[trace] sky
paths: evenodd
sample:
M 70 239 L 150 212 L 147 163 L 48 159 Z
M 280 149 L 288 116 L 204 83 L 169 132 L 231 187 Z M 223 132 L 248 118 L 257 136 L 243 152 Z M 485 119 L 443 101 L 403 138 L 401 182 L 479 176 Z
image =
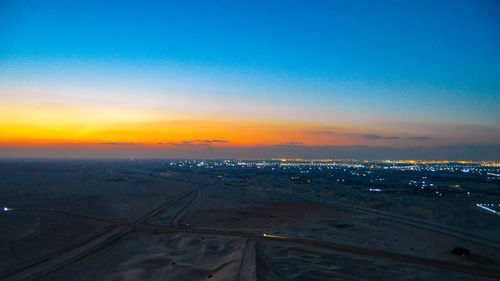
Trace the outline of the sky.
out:
M 500 160 L 500 3 L 496 1 L 74 1 L 48 1 L 0 0 L 0 157 L 127 157 L 204 158 L 296 158 L 427 159 Z

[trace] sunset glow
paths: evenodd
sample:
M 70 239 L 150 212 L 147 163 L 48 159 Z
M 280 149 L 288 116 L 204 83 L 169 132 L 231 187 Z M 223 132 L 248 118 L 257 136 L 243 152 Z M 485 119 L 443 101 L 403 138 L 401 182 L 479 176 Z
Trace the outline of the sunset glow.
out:
M 282 5 L 234 4 L 233 10 L 242 11 L 235 19 L 228 18 L 223 7 L 207 6 L 209 12 L 189 3 L 141 5 L 135 8 L 107 3 L 91 8 L 83 3 L 46 5 L 41 2 L 7 1 L 1 3 L 2 19 L 0 59 L 0 156 L 14 157 L 24 149 L 36 156 L 45 149 L 124 150 L 123 158 L 150 149 L 159 156 L 177 150 L 211 151 L 224 148 L 257 149 L 288 149 L 290 153 L 324 147 L 343 147 L 349 151 L 365 146 L 377 149 L 437 149 L 452 155 L 463 150 L 460 146 L 472 146 L 483 151 L 495 150 L 500 144 L 498 48 L 498 19 L 484 7 L 472 9 L 437 4 L 410 23 L 404 19 L 420 5 L 395 6 L 386 11 L 392 22 L 378 21 L 372 26 L 370 8 L 349 11 L 360 16 L 345 17 L 342 10 L 352 9 L 341 4 L 308 4 L 281 14 Z M 451 27 L 432 11 L 448 9 L 457 22 Z M 449 33 L 429 26 L 447 26 L 457 32 Z M 138 15 L 132 23 L 122 18 L 129 14 Z M 219 155 L 237 157 L 239 153 Z M 276 32 L 273 27 L 291 32 Z M 90 13 L 94 15 L 90 21 L 85 15 Z M 362 157 L 357 151 L 352 157 Z M 468 36 L 465 45 L 460 41 Z

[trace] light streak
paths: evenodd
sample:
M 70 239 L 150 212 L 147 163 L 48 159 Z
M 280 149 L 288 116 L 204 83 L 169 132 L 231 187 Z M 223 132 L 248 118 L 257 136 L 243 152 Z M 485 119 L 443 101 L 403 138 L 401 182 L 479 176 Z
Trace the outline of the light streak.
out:
M 284 238 L 288 238 L 285 236 L 272 235 L 268 234 L 263 234 L 263 237 L 275 238 L 279 238 L 283 239 Z
M 500 213 L 495 210 L 492 209 L 487 207 L 482 204 L 477 204 L 475 205 L 483 209 L 498 215 L 500 215 Z

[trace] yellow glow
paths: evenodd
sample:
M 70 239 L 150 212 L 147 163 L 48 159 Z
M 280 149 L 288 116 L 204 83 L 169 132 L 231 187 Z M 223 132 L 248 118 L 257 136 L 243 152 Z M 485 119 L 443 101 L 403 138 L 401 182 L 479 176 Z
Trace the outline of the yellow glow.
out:
M 96 106 L 76 106 L 56 104 L 38 104 L 0 103 L 0 145 L 10 147 L 32 147 L 66 145 L 77 145 L 98 148 L 105 148 L 110 145 L 134 145 L 145 148 L 157 146 L 179 148 L 201 147 L 207 145 L 225 147 L 249 147 L 279 145 L 306 145 L 310 146 L 363 144 L 363 128 L 335 127 L 319 124 L 292 122 L 273 122 L 239 119 L 221 116 L 182 115 L 166 111 Z
M 1 131 L 0 142 L 7 143 L 37 143 L 42 144 L 71 142 L 76 143 L 138 143 L 142 144 L 179 143 L 196 140 L 223 140 L 228 142 L 214 142 L 213 145 L 251 146 L 260 145 L 285 144 L 291 141 L 297 144 L 314 145 L 335 145 L 350 144 L 350 137 L 334 139 L 308 135 L 307 131 L 322 128 L 318 125 L 309 124 L 261 122 L 249 120 L 225 121 L 221 117 L 189 120 L 187 116 L 177 116 L 164 112 L 98 107 L 81 107 L 51 104 L 43 105 L 9 104 L 0 104 Z
M 288 237 L 284 236 L 274 235 L 267 234 L 263 234 L 264 237 L 273 238 L 277 238 L 284 239 Z

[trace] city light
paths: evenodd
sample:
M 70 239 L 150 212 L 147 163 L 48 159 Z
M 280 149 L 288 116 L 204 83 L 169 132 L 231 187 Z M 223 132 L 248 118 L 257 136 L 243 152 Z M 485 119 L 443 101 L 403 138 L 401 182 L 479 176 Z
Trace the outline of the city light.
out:
M 487 211 L 495 214 L 500 215 L 500 213 L 497 211 L 490 208 L 485 205 L 487 205 L 491 206 L 491 207 L 495 205 L 493 204 L 478 204 L 480 203 L 477 204 L 475 205 Z M 500 207 L 500 204 L 499 205 Z

